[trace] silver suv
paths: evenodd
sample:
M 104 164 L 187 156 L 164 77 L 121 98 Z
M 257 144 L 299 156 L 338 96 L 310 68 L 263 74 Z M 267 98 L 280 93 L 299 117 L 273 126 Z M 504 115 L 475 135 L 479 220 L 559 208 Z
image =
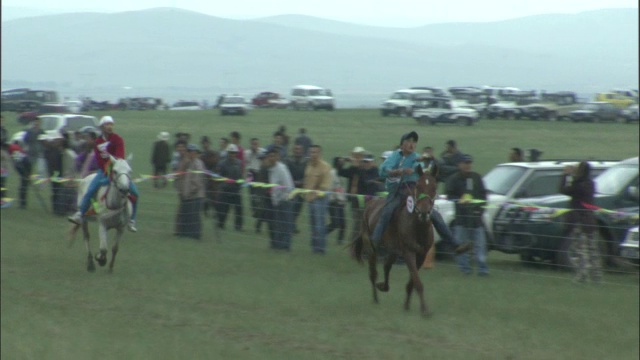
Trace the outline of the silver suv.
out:
M 502 204 L 520 199 L 545 196 L 557 194 L 562 176 L 564 167 L 568 165 L 577 165 L 578 161 L 547 160 L 547 161 L 509 163 L 499 164 L 482 178 L 487 192 L 487 202 L 483 217 L 484 226 L 488 237 L 487 242 L 491 244 L 493 237 L 493 221 Z M 455 203 L 446 199 L 446 196 L 442 196 L 434 203 L 444 219 L 446 224 L 452 225 L 455 218 Z M 618 162 L 612 161 L 589 161 L 592 170 L 591 174 L 593 178 Z
M 420 108 L 413 111 L 413 117 L 419 124 L 426 125 L 434 125 L 438 123 L 449 123 L 470 126 L 477 122 L 479 118 L 478 111 L 470 107 L 461 107 L 457 101 L 449 98 L 432 97 L 420 100 Z
M 383 102 L 381 106 L 381 115 L 384 116 L 394 115 L 403 116 L 411 116 L 416 105 L 422 98 L 429 96 L 433 96 L 433 92 L 431 90 L 421 89 L 403 89 L 394 92 L 390 97 L 390 98 Z

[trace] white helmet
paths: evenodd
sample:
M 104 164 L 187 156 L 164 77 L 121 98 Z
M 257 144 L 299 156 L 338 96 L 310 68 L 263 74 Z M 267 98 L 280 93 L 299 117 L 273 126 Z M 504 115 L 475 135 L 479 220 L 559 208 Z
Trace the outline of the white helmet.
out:
M 100 119 L 99 126 L 101 126 L 105 124 L 110 123 L 114 124 L 115 123 L 112 117 L 107 115 L 105 116 L 104 116 Z

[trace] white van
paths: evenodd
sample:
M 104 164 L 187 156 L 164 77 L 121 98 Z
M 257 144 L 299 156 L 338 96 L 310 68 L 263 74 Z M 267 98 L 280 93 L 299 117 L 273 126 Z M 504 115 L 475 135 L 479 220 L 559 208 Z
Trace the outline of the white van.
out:
M 331 111 L 335 109 L 335 102 L 331 90 L 322 88 L 317 86 L 307 85 L 297 85 L 291 91 L 291 107 L 296 110 L 305 109 L 312 110 L 325 109 Z

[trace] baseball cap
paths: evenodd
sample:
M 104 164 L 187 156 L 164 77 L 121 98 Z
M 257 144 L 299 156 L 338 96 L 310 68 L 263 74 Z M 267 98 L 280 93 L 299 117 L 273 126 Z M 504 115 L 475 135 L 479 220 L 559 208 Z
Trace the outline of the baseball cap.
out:
M 271 144 L 266 147 L 266 153 L 280 153 L 281 149 L 280 146 L 272 144 Z
M 365 153 L 365 149 L 362 147 L 359 146 L 355 147 L 352 151 L 352 153 Z
M 226 149 L 227 152 L 238 152 L 238 148 L 237 145 L 233 144 L 229 144 Z
M 193 144 L 188 144 L 187 147 L 187 151 L 193 151 L 200 152 L 200 150 L 197 145 Z
M 363 161 L 365 161 L 369 162 L 374 161 L 374 156 L 371 154 L 366 154 L 363 159 Z
M 403 135 L 402 135 L 400 143 L 401 145 L 405 140 L 412 139 L 416 142 L 417 142 L 419 138 L 417 133 L 414 131 L 412 131 Z
M 471 155 L 467 154 L 463 154 L 460 159 L 460 162 L 466 162 L 464 163 L 473 162 L 473 157 Z
M 169 140 L 170 136 L 169 132 L 163 131 L 158 134 L 158 139 L 161 140 L 165 141 Z
M 268 152 L 266 151 L 259 151 L 257 157 L 257 158 L 261 160 L 265 158 L 267 156 Z
M 99 126 L 101 126 L 105 124 L 110 123 L 114 124 L 115 123 L 112 117 L 107 115 L 108 116 L 104 116 L 100 119 Z

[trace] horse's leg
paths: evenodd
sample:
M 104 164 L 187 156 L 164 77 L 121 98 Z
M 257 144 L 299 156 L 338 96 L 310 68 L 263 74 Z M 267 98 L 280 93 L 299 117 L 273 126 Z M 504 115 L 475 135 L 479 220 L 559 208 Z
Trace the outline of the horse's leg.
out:
M 390 271 L 393 265 L 397 259 L 397 254 L 393 253 L 387 255 L 384 265 L 384 282 L 381 282 L 377 283 L 377 287 L 379 291 L 388 292 L 389 290 L 389 277 Z
M 418 270 L 416 263 L 416 254 L 408 250 L 404 252 L 404 253 L 406 263 L 410 273 L 410 277 L 409 281 L 412 285 L 407 284 L 407 294 L 405 302 L 405 310 L 409 309 L 410 298 L 412 291 L 414 288 L 419 297 L 422 315 L 427 317 L 430 313 L 424 299 L 423 289 L 423 285 L 419 277 Z
M 93 258 L 90 247 L 90 236 L 87 223 L 86 224 L 86 221 L 82 223 L 83 238 L 84 238 L 86 248 L 88 256 L 87 259 L 87 271 L 91 272 L 95 272 L 95 266 Z
M 109 265 L 109 273 L 112 273 L 115 260 L 119 247 L 119 242 L 121 237 L 124 230 L 123 228 L 118 228 L 116 236 L 115 242 L 112 248 L 112 258 Z
M 378 298 L 377 291 L 376 287 L 377 273 L 376 265 L 377 259 L 375 251 L 371 250 L 370 249 L 369 256 L 369 275 L 372 286 L 373 292 L 374 303 L 379 303 Z
M 107 260 L 106 256 L 107 252 L 107 243 L 108 235 L 106 226 L 102 223 L 100 219 L 98 219 L 99 227 L 99 235 L 100 243 L 99 254 L 96 254 L 96 259 L 101 267 L 102 266 L 106 265 Z

